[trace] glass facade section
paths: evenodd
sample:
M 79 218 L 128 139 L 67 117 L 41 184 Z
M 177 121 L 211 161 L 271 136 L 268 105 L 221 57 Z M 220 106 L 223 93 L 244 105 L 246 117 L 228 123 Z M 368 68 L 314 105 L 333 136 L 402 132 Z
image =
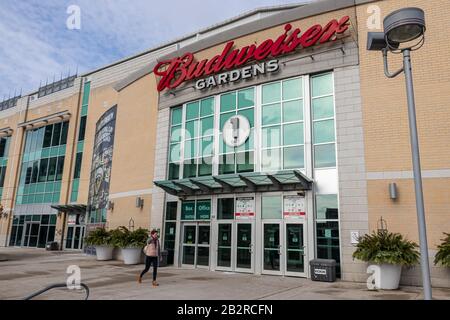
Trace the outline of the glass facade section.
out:
M 176 180 L 180 178 L 180 171 L 181 149 L 182 130 L 183 114 L 183 107 L 176 107 L 171 110 L 171 129 L 169 149 L 169 157 L 168 180 Z
M 11 230 L 11 234 L 9 242 L 9 246 L 16 246 L 44 248 L 48 242 L 54 241 L 57 216 L 55 215 L 26 215 L 22 216 L 14 216 Z
M 251 172 L 255 171 L 254 160 L 254 150 L 255 120 L 255 89 L 254 87 L 232 92 L 220 96 L 220 105 L 219 148 L 219 174 L 229 174 Z M 247 140 L 242 146 L 233 148 L 226 145 L 223 139 L 223 128 L 226 122 L 232 117 L 237 115 L 241 115 L 246 117 L 250 123 L 251 131 L 249 138 Z
M 262 144 L 261 159 L 261 170 L 264 172 L 269 171 L 277 171 L 291 169 L 301 169 L 305 167 L 304 152 L 305 139 L 304 118 L 304 101 L 303 78 L 295 78 L 264 85 L 262 85 L 261 127 L 261 140 Z
M 170 265 L 174 265 L 174 254 L 175 246 L 176 232 L 177 210 L 178 202 L 168 202 L 166 205 L 165 228 L 164 239 L 164 249 L 168 251 L 167 263 Z
M 8 156 L 11 138 L 12 137 L 3 137 L 1 138 L 0 139 L 0 201 L 1 199 L 3 194 L 3 190 L 6 174 L 8 160 Z
M 17 204 L 31 204 L 58 203 L 60 199 L 61 184 L 65 159 L 68 126 L 70 122 L 63 122 L 50 125 L 27 132 L 18 192 L 16 200 Z

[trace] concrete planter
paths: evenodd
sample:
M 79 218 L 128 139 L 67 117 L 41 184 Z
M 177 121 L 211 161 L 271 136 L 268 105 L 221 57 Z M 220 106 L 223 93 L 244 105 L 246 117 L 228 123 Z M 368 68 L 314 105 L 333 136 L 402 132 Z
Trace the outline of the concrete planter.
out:
M 126 265 L 136 265 L 141 263 L 141 260 L 142 248 L 122 248 L 122 254 L 125 266 Z
M 114 247 L 108 246 L 97 246 L 95 247 L 96 251 L 96 256 L 98 261 L 108 261 L 113 259 L 113 255 Z
M 378 266 L 380 270 L 379 279 L 379 289 L 386 290 L 395 290 L 399 288 L 400 279 L 401 277 L 402 267 L 401 265 L 383 264 L 381 265 L 376 265 Z

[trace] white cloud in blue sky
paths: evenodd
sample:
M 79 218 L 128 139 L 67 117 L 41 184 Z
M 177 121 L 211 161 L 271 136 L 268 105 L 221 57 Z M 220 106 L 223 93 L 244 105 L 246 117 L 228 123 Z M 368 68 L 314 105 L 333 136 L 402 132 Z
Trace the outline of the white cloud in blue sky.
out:
M 47 77 L 51 82 L 55 74 L 58 79 L 61 73 L 67 74 L 70 68 L 73 74 L 77 67 L 80 72 L 85 72 L 141 52 L 150 48 L 259 7 L 304 2 L 304 0 L 169 0 L 161 1 L 141 0 L 1 0 L 0 9 L 0 101 L 11 93 L 22 88 L 24 93 L 37 89 L 41 81 L 46 82 Z M 69 16 L 66 12 L 69 5 L 78 5 L 81 9 L 81 30 L 69 30 L 65 25 Z

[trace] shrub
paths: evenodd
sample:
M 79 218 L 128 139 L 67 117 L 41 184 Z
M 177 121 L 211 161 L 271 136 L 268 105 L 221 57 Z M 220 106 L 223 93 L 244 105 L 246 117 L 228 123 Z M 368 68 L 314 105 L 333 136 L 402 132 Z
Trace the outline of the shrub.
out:
M 385 264 L 402 265 L 410 267 L 419 263 L 419 258 L 418 245 L 411 241 L 404 239 L 402 235 L 396 233 L 382 232 L 375 233 L 361 237 L 360 238 L 357 248 L 352 257 L 359 260 L 376 264 Z
M 145 246 L 147 242 L 148 236 L 148 230 L 141 228 L 134 231 L 130 231 L 127 227 L 122 226 L 112 231 L 112 236 L 113 242 L 116 247 L 125 248 L 140 248 Z
M 85 240 L 85 243 L 90 246 L 108 246 L 112 244 L 112 237 L 111 232 L 108 231 L 104 228 L 98 228 L 89 233 Z
M 450 234 L 444 233 L 447 237 L 441 241 L 444 241 L 438 247 L 438 251 L 435 257 L 435 262 L 434 260 L 435 265 L 436 265 L 440 264 L 445 267 L 450 267 Z

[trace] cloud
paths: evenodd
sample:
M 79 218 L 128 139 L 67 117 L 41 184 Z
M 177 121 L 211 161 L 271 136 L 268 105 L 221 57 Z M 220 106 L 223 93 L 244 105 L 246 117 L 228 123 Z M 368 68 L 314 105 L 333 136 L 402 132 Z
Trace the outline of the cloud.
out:
M 227 0 L 226 2 L 218 0 L 167 0 L 163 1 L 145 0 L 31 0 L 27 1 L 3 1 L 0 10 L 0 100 L 6 95 L 22 88 L 25 93 L 37 89 L 41 82 L 52 81 L 54 76 L 58 79 L 62 73 L 67 74 L 68 70 L 85 72 L 144 51 L 150 48 L 220 22 L 258 7 L 302 2 L 302 0 Z M 65 24 L 69 16 L 66 12 L 69 5 L 78 5 L 81 10 L 81 30 L 69 30 Z

